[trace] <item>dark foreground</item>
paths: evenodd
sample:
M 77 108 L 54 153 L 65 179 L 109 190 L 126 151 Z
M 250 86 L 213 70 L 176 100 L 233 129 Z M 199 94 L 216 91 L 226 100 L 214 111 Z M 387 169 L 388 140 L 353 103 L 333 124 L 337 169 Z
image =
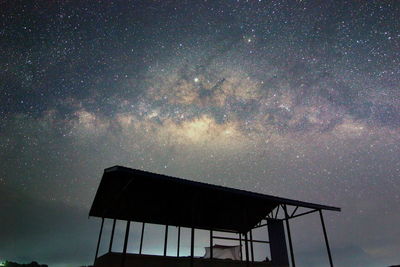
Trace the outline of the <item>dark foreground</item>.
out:
M 125 261 L 125 266 L 127 267 L 131 266 L 140 267 L 150 266 L 155 267 L 187 267 L 191 266 L 191 261 L 190 257 L 172 257 L 149 255 L 126 254 Z M 246 267 L 246 261 L 223 260 L 215 259 L 193 258 L 193 267 Z M 117 253 L 111 252 L 97 258 L 95 265 L 95 267 L 120 267 L 122 259 L 122 253 Z M 279 267 L 269 262 L 252 262 L 247 266 L 255 267 Z
M 28 264 L 20 264 L 13 262 L 6 261 L 2 266 L 9 267 L 22 267 L 20 266 L 29 267 L 48 267 L 48 265 L 44 264 L 40 264 L 34 261 Z

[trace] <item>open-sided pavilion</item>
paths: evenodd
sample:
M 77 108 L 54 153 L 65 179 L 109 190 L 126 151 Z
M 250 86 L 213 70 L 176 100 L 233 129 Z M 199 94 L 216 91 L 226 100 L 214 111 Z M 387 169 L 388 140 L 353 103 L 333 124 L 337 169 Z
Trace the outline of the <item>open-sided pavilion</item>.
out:
M 98 267 L 107 266 L 139 266 L 187 267 L 218 266 L 226 267 L 253 266 L 296 266 L 293 248 L 289 220 L 307 214 L 318 212 L 320 216 L 330 266 L 333 266 L 322 210 L 340 211 L 340 208 L 294 200 L 187 180 L 143 171 L 119 166 L 114 166 L 105 170 L 90 211 L 89 216 L 101 218 L 101 226 L 97 246 L 94 266 Z M 216 239 L 222 239 L 240 241 L 240 246 L 244 245 L 244 254 L 240 260 L 223 260 L 213 258 L 213 248 L 208 259 L 194 257 L 195 229 L 209 230 L 210 236 L 210 247 L 212 248 Z M 143 234 L 146 223 L 165 225 L 164 256 L 146 255 L 142 254 Z M 142 222 L 142 228 L 139 253 L 135 254 L 127 253 L 127 249 L 131 222 Z M 123 250 L 118 253 L 112 250 L 116 220 L 126 221 L 126 227 Z M 105 219 L 111 219 L 113 224 L 107 253 L 98 257 L 101 238 Z M 254 262 L 253 243 L 264 243 L 269 245 L 271 258 L 271 262 Z M 191 245 L 189 257 L 181 257 L 180 252 L 180 232 L 181 227 L 191 228 Z M 176 256 L 167 256 L 167 246 L 168 230 L 171 225 L 177 227 L 178 240 Z M 261 227 L 267 227 L 269 240 L 253 240 L 252 230 Z M 234 233 L 237 238 L 217 236 L 216 232 Z M 290 255 L 290 265 L 288 251 Z

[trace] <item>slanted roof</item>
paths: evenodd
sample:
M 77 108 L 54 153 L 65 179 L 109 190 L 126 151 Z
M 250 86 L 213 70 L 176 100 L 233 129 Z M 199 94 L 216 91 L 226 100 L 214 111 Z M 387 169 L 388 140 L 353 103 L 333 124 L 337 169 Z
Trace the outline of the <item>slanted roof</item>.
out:
M 182 179 L 143 171 L 119 166 L 114 166 L 105 170 L 90 211 L 89 216 L 167 225 L 239 232 L 244 233 L 251 229 L 276 207 L 281 204 L 293 205 L 307 208 L 340 211 L 340 208 L 304 202 L 246 191 Z

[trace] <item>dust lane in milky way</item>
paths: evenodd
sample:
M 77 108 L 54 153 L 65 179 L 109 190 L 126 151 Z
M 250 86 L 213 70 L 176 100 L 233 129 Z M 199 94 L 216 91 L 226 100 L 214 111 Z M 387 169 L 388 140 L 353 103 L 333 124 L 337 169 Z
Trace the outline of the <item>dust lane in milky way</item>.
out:
M 94 244 L 93 220 L 87 222 L 86 217 L 103 169 L 116 164 L 190 179 L 342 207 L 341 214 L 327 214 L 327 222 L 336 262 L 342 266 L 382 266 L 399 263 L 399 231 L 393 226 L 399 221 L 400 183 L 399 141 L 400 137 L 400 41 L 399 6 L 396 1 L 278 1 L 167 1 L 65 2 L 6 1 L 1 4 L 0 81 L 0 177 L 1 193 L 9 204 L 0 206 L 0 212 L 9 216 L 10 220 L 0 220 L 0 249 L 5 259 L 42 261 L 63 266 L 67 263 L 82 264 L 90 262 Z M 318 234 L 313 234 L 317 225 L 304 220 L 293 226 L 297 233 L 294 239 L 300 261 L 304 266 L 323 266 L 324 253 Z M 40 212 L 53 220 L 53 228 L 47 230 Z M 63 241 L 63 230 L 80 241 Z M 71 220 L 79 223 L 82 227 L 68 227 Z M 83 248 L 74 251 L 76 242 Z M 67 251 L 57 258 L 59 251 Z M 20 220 L 29 215 L 31 220 Z

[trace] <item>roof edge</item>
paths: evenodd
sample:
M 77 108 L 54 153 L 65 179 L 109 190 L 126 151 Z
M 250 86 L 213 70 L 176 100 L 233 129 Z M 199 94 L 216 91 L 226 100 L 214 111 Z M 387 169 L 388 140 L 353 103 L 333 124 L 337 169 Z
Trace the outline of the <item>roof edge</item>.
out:
M 279 204 L 283 204 L 308 208 L 319 210 L 327 210 L 340 212 L 342 208 L 308 202 L 307 202 L 286 198 L 254 192 L 249 191 L 235 188 L 217 185 L 185 179 L 152 172 L 135 169 L 118 165 L 117 165 L 104 169 L 104 173 L 108 173 L 116 171 L 122 171 L 132 173 L 136 173 L 138 172 L 147 175 L 157 176 L 159 178 L 166 179 L 170 179 L 179 182 L 188 183 L 199 186 L 206 187 L 228 191 L 235 192 L 239 194 L 251 195 L 263 198 L 269 199 L 273 201 L 279 202 Z

